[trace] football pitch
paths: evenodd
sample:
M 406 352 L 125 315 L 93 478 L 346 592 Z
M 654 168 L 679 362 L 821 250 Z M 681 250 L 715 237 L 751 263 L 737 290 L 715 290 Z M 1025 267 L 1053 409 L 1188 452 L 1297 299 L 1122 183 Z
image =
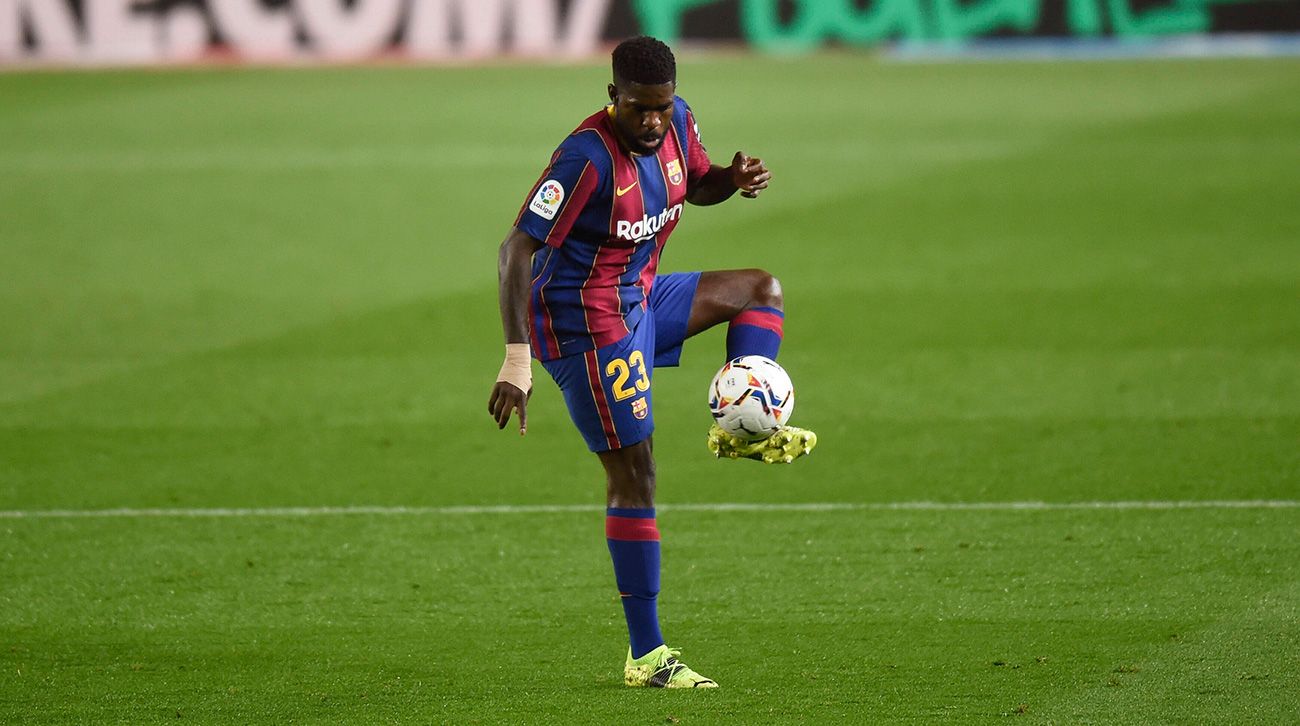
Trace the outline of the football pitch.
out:
M 558 140 L 605 100 L 606 66 L 192 71 L 0 74 L 0 723 L 45 723 L 1278 723 L 1300 723 L 1300 60 L 910 65 L 832 53 L 803 59 L 686 57 L 679 80 L 716 162 L 740 148 L 767 160 L 775 179 L 762 198 L 687 210 L 664 255 L 663 271 L 758 266 L 781 277 L 788 309 L 782 361 L 799 391 L 794 423 L 819 432 L 819 450 L 788 468 L 709 458 L 705 386 L 723 359 L 722 330 L 689 341 L 681 367 L 654 373 L 665 635 L 688 664 L 722 684 L 716 692 L 640 691 L 620 685 L 626 635 L 603 534 L 603 476 L 539 365 L 526 438 L 496 430 L 484 406 L 502 354 L 496 287 L 496 249 Z

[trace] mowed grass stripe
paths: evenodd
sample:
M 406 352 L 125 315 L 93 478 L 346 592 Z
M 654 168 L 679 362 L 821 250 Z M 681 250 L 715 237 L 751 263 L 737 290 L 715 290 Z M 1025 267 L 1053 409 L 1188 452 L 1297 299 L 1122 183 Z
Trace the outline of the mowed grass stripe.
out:
M 678 513 L 668 525 L 662 605 L 666 635 L 724 687 L 707 697 L 629 691 L 621 686 L 623 623 L 601 527 L 590 512 L 530 517 L 26 520 L 7 523 L 14 583 L 1 596 L 0 627 L 11 633 L 0 650 L 0 669 L 22 676 L 0 710 L 13 723 L 151 723 L 181 719 L 206 723 L 310 722 L 662 723 L 670 713 L 683 723 L 1002 723 L 1023 704 L 1034 723 L 1222 723 L 1296 722 L 1287 656 L 1296 633 L 1294 510 L 1125 511 L 975 512 Z
M 835 502 L 797 503 L 695 503 L 658 505 L 658 509 L 669 511 L 738 512 L 919 511 L 1048 511 L 1071 510 L 1167 510 L 1190 509 L 1280 509 L 1300 507 L 1300 500 L 1182 500 L 1178 501 L 1090 501 L 1068 502 L 1024 501 L 989 502 L 947 502 L 925 501 L 859 503 Z M 427 515 L 532 514 L 594 512 L 603 511 L 600 505 L 573 504 L 569 505 L 471 505 L 437 506 L 350 506 L 235 508 L 121 508 L 90 510 L 16 510 L 0 511 L 0 518 L 136 518 L 159 517 L 304 517 L 354 515 Z

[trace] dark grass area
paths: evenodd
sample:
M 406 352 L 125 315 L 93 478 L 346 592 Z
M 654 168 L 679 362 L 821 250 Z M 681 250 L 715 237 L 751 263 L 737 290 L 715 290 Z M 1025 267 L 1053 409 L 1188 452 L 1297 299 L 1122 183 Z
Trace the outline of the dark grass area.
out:
M 618 645 L 623 628 L 608 582 L 598 511 L 581 514 L 286 518 L 21 521 L 6 523 L 8 549 L 30 555 L 8 563 L 6 710 L 22 722 L 153 721 L 174 716 L 205 722 L 284 720 L 405 721 L 566 719 L 647 723 L 673 716 L 693 722 L 773 720 L 993 721 L 1027 704 L 1029 715 L 1060 722 L 1255 721 L 1283 723 L 1295 716 L 1297 566 L 1293 510 L 1121 512 L 932 512 L 726 513 L 672 512 L 660 517 L 665 538 L 664 626 L 693 662 L 725 684 L 719 693 L 629 693 L 618 684 Z

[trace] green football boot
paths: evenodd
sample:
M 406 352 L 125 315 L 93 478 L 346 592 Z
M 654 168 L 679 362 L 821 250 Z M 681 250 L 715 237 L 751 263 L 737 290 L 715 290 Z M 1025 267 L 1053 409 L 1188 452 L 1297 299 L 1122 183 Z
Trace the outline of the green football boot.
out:
M 678 688 L 717 688 L 718 683 L 695 672 L 676 658 L 681 654 L 679 650 L 669 648 L 664 644 L 639 658 L 633 659 L 629 648 L 625 666 L 625 685 L 633 687 Z
M 789 426 L 783 426 L 768 438 L 752 442 L 733 436 L 714 423 L 708 432 L 707 447 L 718 458 L 740 459 L 745 458 L 771 463 L 790 463 L 801 456 L 811 453 L 817 443 L 817 435 L 812 431 Z

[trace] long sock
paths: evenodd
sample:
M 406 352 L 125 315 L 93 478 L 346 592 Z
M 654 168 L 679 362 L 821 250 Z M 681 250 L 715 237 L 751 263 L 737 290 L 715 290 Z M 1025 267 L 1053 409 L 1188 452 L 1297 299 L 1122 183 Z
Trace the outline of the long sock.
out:
M 783 311 L 770 307 L 757 307 L 744 310 L 731 321 L 727 333 L 726 344 L 728 360 L 745 355 L 760 355 L 775 360 L 779 351 L 783 335 Z
M 606 535 L 629 632 L 631 650 L 633 658 L 639 658 L 664 643 L 657 618 L 657 596 L 660 585 L 660 542 L 653 508 L 606 508 Z

